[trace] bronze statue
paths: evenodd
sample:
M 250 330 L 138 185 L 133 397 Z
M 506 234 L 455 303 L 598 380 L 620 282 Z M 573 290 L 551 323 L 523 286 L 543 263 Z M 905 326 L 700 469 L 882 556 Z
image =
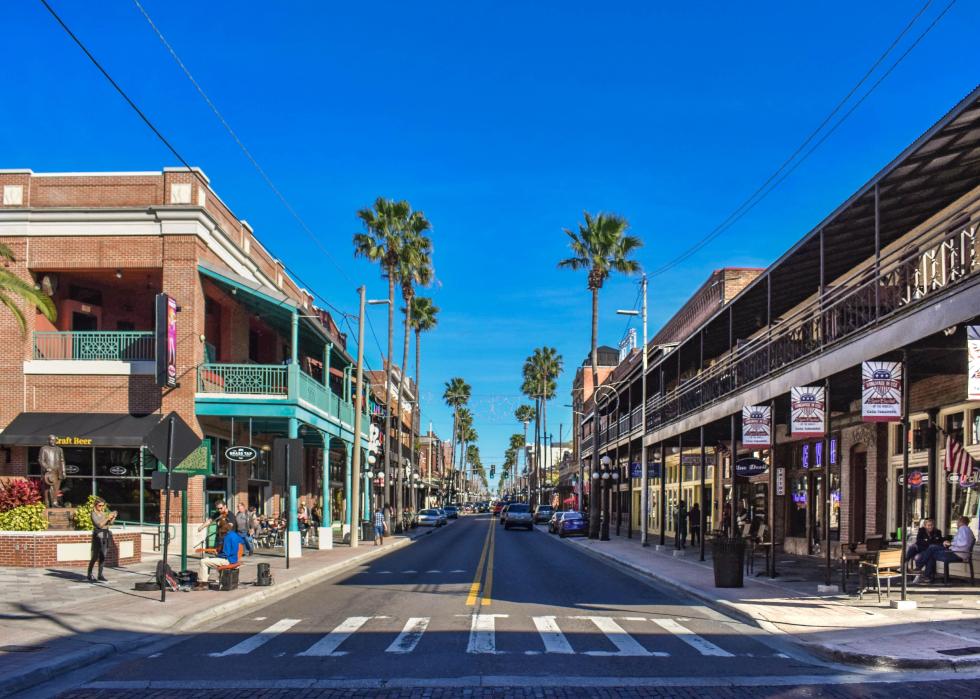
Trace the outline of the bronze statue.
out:
M 61 447 L 57 445 L 57 441 L 55 435 L 50 435 L 48 439 L 48 445 L 41 447 L 39 454 L 39 463 L 43 473 L 43 480 L 46 486 L 45 495 L 45 503 L 49 508 L 60 507 L 59 496 L 61 485 L 66 476 L 64 453 Z

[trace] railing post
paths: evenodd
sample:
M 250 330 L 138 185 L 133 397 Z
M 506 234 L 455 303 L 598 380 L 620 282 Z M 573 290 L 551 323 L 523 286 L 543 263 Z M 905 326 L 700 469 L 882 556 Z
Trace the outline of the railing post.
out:
M 299 383 L 300 379 L 299 372 L 299 366 L 295 363 L 291 363 L 286 367 L 287 379 L 287 395 L 290 400 L 298 400 L 299 396 Z

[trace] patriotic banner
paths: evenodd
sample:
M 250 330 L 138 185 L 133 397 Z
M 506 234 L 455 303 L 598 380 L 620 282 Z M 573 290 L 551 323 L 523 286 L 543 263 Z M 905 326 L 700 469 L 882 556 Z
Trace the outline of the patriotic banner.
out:
M 757 446 L 768 447 L 771 443 L 771 407 L 767 405 L 749 405 L 743 407 L 742 416 L 742 443 L 746 446 Z
M 791 430 L 793 438 L 804 437 L 822 437 L 824 433 L 824 422 L 826 406 L 825 389 L 820 386 L 804 386 L 791 388 Z
M 972 458 L 959 442 L 951 435 L 947 435 L 946 439 L 944 461 L 944 470 L 951 473 L 959 476 L 961 481 L 969 480 L 973 472 L 973 462 Z
M 885 422 L 900 421 L 902 417 L 903 369 L 901 362 L 878 361 L 865 361 L 862 365 L 862 420 L 873 422 Z
M 968 400 L 980 400 L 980 326 L 967 326 L 968 356 Z

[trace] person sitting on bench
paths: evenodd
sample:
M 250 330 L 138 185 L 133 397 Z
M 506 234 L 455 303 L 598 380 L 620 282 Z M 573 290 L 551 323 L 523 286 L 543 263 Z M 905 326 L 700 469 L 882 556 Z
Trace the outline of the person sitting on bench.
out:
M 963 516 L 958 519 L 957 523 L 958 527 L 952 542 L 944 542 L 943 546 L 930 546 L 925 555 L 923 560 L 918 569 L 920 571 L 912 582 L 912 585 L 922 583 L 924 578 L 931 582 L 935 579 L 937 561 L 954 562 L 962 562 L 971 552 L 976 540 L 972 531 L 969 527 L 970 518 Z
M 223 535 L 223 546 L 216 557 L 210 557 L 202 556 L 199 565 L 198 580 L 195 590 L 205 590 L 209 587 L 208 582 L 211 570 L 238 563 L 240 546 L 244 548 L 244 540 L 230 525 L 226 524 L 222 527 L 226 530 L 218 532 Z

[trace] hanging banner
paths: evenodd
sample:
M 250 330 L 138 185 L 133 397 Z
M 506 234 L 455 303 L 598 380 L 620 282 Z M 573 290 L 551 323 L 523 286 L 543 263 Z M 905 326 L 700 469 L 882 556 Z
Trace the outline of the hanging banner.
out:
M 155 296 L 155 354 L 156 384 L 161 387 L 168 388 L 173 388 L 177 386 L 176 349 L 177 341 L 177 312 L 180 310 L 175 299 L 161 292 Z
M 901 362 L 877 361 L 864 361 L 862 365 L 862 420 L 870 422 L 895 422 L 902 420 L 903 366 Z
M 805 386 L 791 388 L 791 431 L 794 438 L 805 437 L 822 437 L 824 433 L 824 425 L 826 404 L 824 387 L 818 386 Z
M 967 326 L 968 356 L 968 400 L 980 400 L 980 326 Z
M 757 446 L 768 447 L 771 443 L 771 406 L 763 405 L 749 405 L 743 407 L 742 416 L 742 443 L 746 446 Z

